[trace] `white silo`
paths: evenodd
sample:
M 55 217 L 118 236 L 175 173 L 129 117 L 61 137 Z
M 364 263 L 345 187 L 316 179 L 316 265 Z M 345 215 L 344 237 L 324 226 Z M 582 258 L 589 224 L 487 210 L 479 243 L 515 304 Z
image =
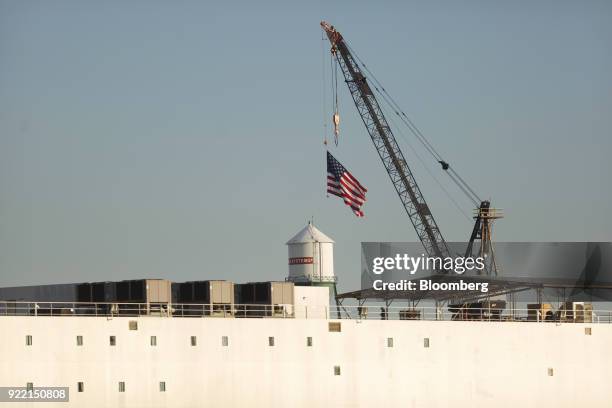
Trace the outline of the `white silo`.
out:
M 288 247 L 288 257 L 289 271 L 288 280 L 298 283 L 331 283 L 335 282 L 336 278 L 334 273 L 333 248 L 334 241 L 315 227 L 310 221 L 305 227 L 286 243 Z
M 297 286 L 307 286 L 326 287 L 329 298 L 325 305 L 325 310 L 328 311 L 328 305 L 335 304 L 336 313 L 338 318 L 340 317 L 340 308 L 337 297 L 336 277 L 334 273 L 334 268 L 333 249 L 334 241 L 315 227 L 310 221 L 308 224 L 286 243 L 288 247 L 288 258 L 289 274 L 287 280 L 293 282 Z M 329 309 L 330 314 L 333 312 Z

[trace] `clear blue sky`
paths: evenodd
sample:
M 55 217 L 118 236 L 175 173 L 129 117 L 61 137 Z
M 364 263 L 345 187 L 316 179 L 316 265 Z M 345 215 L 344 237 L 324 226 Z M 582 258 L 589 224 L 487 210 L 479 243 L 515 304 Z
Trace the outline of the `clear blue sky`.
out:
M 284 278 L 287 272 L 285 242 L 313 216 L 318 227 L 336 240 L 336 269 L 342 291 L 358 287 L 360 241 L 412 241 L 417 239 L 344 87 L 340 88 L 341 142 L 332 152 L 369 188 L 365 219 L 357 219 L 338 199 L 325 197 L 325 152 L 322 143 L 323 89 L 329 102 L 330 83 L 323 83 L 322 64 L 328 65 L 328 42 L 321 42 L 320 19 L 333 22 L 424 133 L 481 195 L 505 210 L 506 218 L 497 225 L 496 238 L 501 241 L 612 241 L 612 164 L 612 3 L 608 1 L 328 2 L 318 3 L 111 1 L 0 1 L 0 286 L 10 285 L 154 277 L 182 280 L 219 278 L 240 281 Z M 465 240 L 471 228 L 400 139 L 417 179 L 447 240 Z M 442 178 L 467 212 L 471 205 Z

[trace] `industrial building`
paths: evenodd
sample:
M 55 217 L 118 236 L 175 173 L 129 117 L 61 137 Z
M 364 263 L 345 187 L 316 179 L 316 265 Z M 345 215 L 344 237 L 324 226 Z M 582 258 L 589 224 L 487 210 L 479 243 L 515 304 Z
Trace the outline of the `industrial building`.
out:
M 180 282 L 158 279 L 82 283 L 0 289 L 0 327 L 3 347 L 0 352 L 0 383 L 17 387 L 69 387 L 69 402 L 45 402 L 45 406 L 104 407 L 285 406 L 299 407 L 328 406 L 367 407 L 381 404 L 391 407 L 445 406 L 450 398 L 459 406 L 536 407 L 551 405 L 558 407 L 608 407 L 612 394 L 605 381 L 612 361 L 612 320 L 601 311 L 575 309 L 553 323 L 544 319 L 548 307 L 526 309 L 521 317 L 517 311 L 504 311 L 506 318 L 483 314 L 460 315 L 466 311 L 445 311 L 445 316 L 426 308 L 386 307 L 381 315 L 374 304 L 363 303 L 356 307 L 330 304 L 330 288 L 335 279 L 333 268 L 333 241 L 310 224 L 288 242 L 288 273 L 285 281 L 236 283 L 216 280 Z M 520 396 L 529 393 L 529 402 Z

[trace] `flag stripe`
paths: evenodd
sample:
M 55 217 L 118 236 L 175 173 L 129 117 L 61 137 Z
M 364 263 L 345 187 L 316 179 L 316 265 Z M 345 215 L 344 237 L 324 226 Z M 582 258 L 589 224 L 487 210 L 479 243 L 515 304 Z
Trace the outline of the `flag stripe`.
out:
M 354 197 L 363 201 L 365 199 L 365 195 L 361 194 L 360 193 L 353 190 L 344 180 L 345 179 L 341 179 L 340 183 L 343 191 L 347 191 L 345 192 L 352 197 Z
M 357 179 L 354 178 L 351 173 L 347 171 L 344 175 L 348 178 L 352 185 L 353 184 L 354 185 L 356 189 L 358 189 L 364 193 L 368 192 L 367 191 L 367 189 L 360 184 Z
M 350 191 L 353 195 L 361 197 L 365 197 L 365 194 L 359 190 L 354 188 L 347 180 L 344 176 L 340 180 L 340 184 L 345 188 Z
M 328 188 L 327 192 L 331 194 L 333 194 L 339 197 L 343 197 L 341 192 L 340 192 L 337 190 L 332 189 Z
M 358 206 L 361 206 L 364 202 L 364 200 L 357 197 L 355 197 L 349 194 L 346 190 L 342 190 L 343 196 L 344 199 L 349 201 L 353 203 Z

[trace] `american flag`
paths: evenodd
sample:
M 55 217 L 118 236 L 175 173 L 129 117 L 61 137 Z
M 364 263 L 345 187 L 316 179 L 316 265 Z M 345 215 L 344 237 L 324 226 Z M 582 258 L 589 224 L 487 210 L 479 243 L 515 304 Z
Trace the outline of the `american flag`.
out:
M 351 207 L 356 216 L 363 217 L 364 213 L 360 210 L 366 199 L 365 195 L 368 190 L 361 185 L 357 179 L 353 177 L 351 173 L 331 155 L 328 150 L 327 155 L 327 192 L 342 198 L 347 206 Z

